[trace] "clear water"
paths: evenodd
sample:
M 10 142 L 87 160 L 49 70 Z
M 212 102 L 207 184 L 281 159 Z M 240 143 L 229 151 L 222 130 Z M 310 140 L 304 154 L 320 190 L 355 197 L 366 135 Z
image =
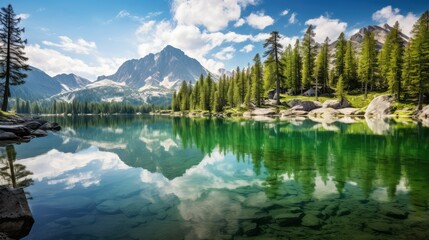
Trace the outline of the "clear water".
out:
M 31 178 L 34 183 L 26 188 L 35 222 L 27 239 L 239 239 L 243 238 L 266 239 L 429 239 L 429 129 L 411 122 L 398 123 L 391 120 L 358 120 L 346 119 L 341 122 L 321 123 L 310 120 L 267 121 L 177 118 L 148 116 L 134 117 L 107 117 L 50 118 L 63 126 L 63 130 L 43 138 L 34 139 L 30 143 L 14 146 L 17 155 L 14 162 L 32 173 L 17 180 L 17 184 Z M 2 149 L 1 164 L 6 162 L 6 150 Z

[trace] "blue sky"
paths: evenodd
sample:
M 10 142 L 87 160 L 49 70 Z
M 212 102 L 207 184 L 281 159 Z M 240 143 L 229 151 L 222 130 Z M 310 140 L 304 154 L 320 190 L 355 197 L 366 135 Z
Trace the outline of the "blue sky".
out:
M 149 53 L 157 53 L 168 44 L 181 49 L 188 55 L 197 59 L 207 68 L 214 72 L 220 68 L 233 69 L 237 66 L 243 67 L 248 65 L 256 53 L 263 53 L 262 42 L 272 30 L 279 31 L 282 36 L 284 45 L 295 42 L 296 38 L 301 38 L 303 30 L 311 24 L 316 27 L 316 40 L 321 41 L 327 36 L 334 41 L 341 31 L 350 35 L 360 28 L 369 25 L 399 22 L 404 32 L 408 33 L 416 20 L 425 10 L 429 9 L 429 1 L 389 1 L 379 0 L 341 1 L 299 0 L 295 1 L 279 0 L 123 0 L 39 0 L 35 1 L 25 0 L 12 1 L 1 1 L 2 5 L 12 4 L 16 14 L 22 17 L 21 26 L 26 28 L 25 36 L 28 41 L 26 51 L 30 64 L 45 71 L 52 76 L 61 73 L 74 73 L 94 81 L 98 75 L 106 75 L 114 73 L 123 62 L 129 59 L 143 57 Z

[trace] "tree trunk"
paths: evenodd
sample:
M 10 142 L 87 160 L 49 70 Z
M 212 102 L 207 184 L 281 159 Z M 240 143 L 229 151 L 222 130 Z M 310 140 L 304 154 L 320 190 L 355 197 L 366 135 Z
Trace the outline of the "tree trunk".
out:
M 423 93 L 421 89 L 419 91 L 418 109 L 418 110 L 422 110 L 423 95 Z
M 318 101 L 318 77 L 316 77 L 316 81 L 315 92 L 315 100 Z
M 1 110 L 3 111 L 7 111 L 8 105 L 8 99 L 10 96 L 10 50 L 12 30 L 11 28 L 10 17 L 8 16 L 7 24 L 8 32 L 7 31 L 8 36 L 7 43 L 6 62 L 5 81 L 4 92 L 2 106 Z

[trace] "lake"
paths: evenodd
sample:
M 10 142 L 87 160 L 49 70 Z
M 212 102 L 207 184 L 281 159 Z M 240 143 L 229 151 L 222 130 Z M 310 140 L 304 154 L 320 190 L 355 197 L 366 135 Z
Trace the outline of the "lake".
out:
M 29 143 L 2 148 L 0 165 L 12 161 L 22 173 L 16 181 L 17 185 L 24 186 L 35 222 L 30 233 L 25 239 L 239 239 L 248 237 L 259 239 L 429 239 L 429 128 L 408 121 L 343 119 L 336 122 L 317 122 L 306 118 L 286 121 L 267 121 L 189 118 L 153 116 L 93 116 L 89 117 L 54 117 L 46 119 L 59 122 L 63 129 L 46 137 L 34 139 Z M 7 151 L 16 153 L 16 157 L 11 158 Z M 4 176 L 3 183 L 10 181 Z

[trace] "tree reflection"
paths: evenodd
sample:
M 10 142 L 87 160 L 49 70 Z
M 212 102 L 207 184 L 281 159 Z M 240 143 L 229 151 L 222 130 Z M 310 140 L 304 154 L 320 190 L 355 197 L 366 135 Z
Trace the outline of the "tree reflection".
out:
M 0 155 L 0 163 L 2 166 L 0 169 L 0 176 L 5 184 L 14 188 L 24 188 L 29 186 L 34 183 L 30 176 L 33 174 L 30 170 L 29 172 L 24 165 L 16 162 L 16 153 L 14 145 L 7 145 Z

